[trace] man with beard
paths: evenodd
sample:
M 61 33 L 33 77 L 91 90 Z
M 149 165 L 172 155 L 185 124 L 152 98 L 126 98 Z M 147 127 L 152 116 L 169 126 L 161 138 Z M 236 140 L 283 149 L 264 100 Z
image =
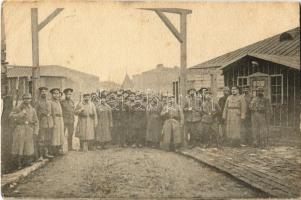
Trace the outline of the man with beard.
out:
M 19 169 L 26 165 L 31 164 L 33 153 L 34 155 L 34 148 L 33 135 L 38 135 L 39 123 L 35 109 L 30 105 L 31 101 L 31 94 L 23 94 L 23 101 L 20 106 L 16 108 L 11 112 L 10 117 L 15 123 L 13 135 L 12 152 L 13 157 L 15 157 L 17 161 L 17 168 Z
M 67 129 L 68 135 L 68 140 L 67 138 L 68 144 L 68 150 L 71 151 L 72 149 L 72 143 L 74 128 L 74 109 L 75 107 L 74 102 L 71 98 L 73 91 L 73 89 L 71 88 L 65 88 L 63 92 L 65 95 L 65 99 L 61 101 L 62 110 L 63 114 L 64 128 L 64 133 Z
M 53 158 L 53 156 L 49 154 L 51 153 L 51 147 L 52 133 L 53 125 L 53 119 L 52 112 L 51 103 L 47 98 L 47 94 L 48 88 L 46 87 L 40 87 L 39 89 L 40 93 L 40 97 L 36 104 L 36 110 L 39 121 L 39 134 L 38 138 L 39 142 L 38 147 L 38 154 L 40 157 L 39 161 L 40 160 L 44 158 Z
M 91 96 L 90 93 L 85 93 L 83 96 L 83 102 L 79 102 L 75 109 L 75 114 L 78 115 L 78 119 L 77 130 L 76 136 L 79 137 L 81 150 L 85 151 L 93 149 L 92 145 L 95 138 L 95 129 L 97 125 L 98 121 L 97 114 L 95 106 L 90 100 Z

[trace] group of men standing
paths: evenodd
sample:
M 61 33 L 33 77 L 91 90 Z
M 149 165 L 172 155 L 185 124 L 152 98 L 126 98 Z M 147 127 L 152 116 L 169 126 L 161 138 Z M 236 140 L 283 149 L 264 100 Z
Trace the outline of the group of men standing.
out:
M 51 100 L 47 99 L 48 88 L 44 87 L 39 87 L 40 97 L 33 107 L 31 94 L 24 94 L 22 98 L 23 100 L 20 105 L 15 108 L 10 115 L 14 127 L 13 134 L 12 154 L 15 158 L 16 166 L 20 168 L 25 165 L 29 165 L 34 160 L 41 160 L 44 158 L 52 158 L 62 153 L 62 148 L 65 138 L 65 132 L 67 129 L 69 135 L 73 135 L 74 119 L 74 103 L 70 97 L 73 90 L 70 88 L 64 89 L 65 99 L 61 100 L 62 93 L 59 88 L 54 88 L 50 90 L 51 96 Z M 70 137 L 68 137 L 69 149 L 72 148 Z
M 173 150 L 187 143 L 192 146 L 201 145 L 206 147 L 214 145 L 221 145 L 238 146 L 242 143 L 259 146 L 267 146 L 267 141 L 269 118 L 271 113 L 269 100 L 265 98 L 262 89 L 258 89 L 255 97 L 248 93 L 248 89 L 244 89 L 244 94 L 240 95 L 238 87 L 232 87 L 230 92 L 229 88 L 224 87 L 224 95 L 216 102 L 208 88 L 203 88 L 198 91 L 190 89 L 185 98 L 180 98 L 178 103 L 173 95 L 165 95 L 148 94 L 140 92 L 134 92 L 130 90 L 106 91 L 95 93 L 84 93 L 76 106 L 72 98 L 73 89 L 67 87 L 63 92 L 65 96 L 62 100 L 62 93 L 59 88 L 50 89 L 51 99 L 47 99 L 48 88 L 40 87 L 40 99 L 32 107 L 30 94 L 23 95 L 23 102 L 13 110 L 10 116 L 14 123 L 12 153 L 15 157 L 19 168 L 31 162 L 34 154 L 36 159 L 51 158 L 62 154 L 62 146 L 67 137 L 68 150 L 72 150 L 73 134 L 80 139 L 80 147 L 83 151 L 106 148 L 110 144 L 117 144 L 121 147 L 129 146 L 136 147 L 150 146 L 169 150 Z M 75 116 L 79 117 L 75 127 Z

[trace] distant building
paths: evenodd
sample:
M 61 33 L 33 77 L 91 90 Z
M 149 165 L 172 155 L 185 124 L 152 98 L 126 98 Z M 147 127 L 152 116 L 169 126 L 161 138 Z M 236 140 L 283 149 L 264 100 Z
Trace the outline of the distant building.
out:
M 77 99 L 80 93 L 90 91 L 94 91 L 98 89 L 99 83 L 99 79 L 97 76 L 74 70 L 66 67 L 54 65 L 46 65 L 44 66 L 40 66 L 40 86 L 45 86 L 50 89 L 56 87 L 63 89 L 69 87 L 74 88 L 74 97 Z M 32 72 L 32 67 L 26 66 L 20 66 L 8 65 L 7 75 L 8 79 L 8 83 L 9 93 L 15 97 L 17 96 L 17 89 L 20 96 L 26 92 L 32 93 L 32 78 L 31 80 Z
M 116 83 L 112 81 L 101 81 L 99 84 L 99 89 L 102 90 L 116 90 L 121 88 L 121 85 Z
M 288 31 L 263 40 L 220 56 L 195 66 L 188 70 L 193 74 L 188 80 L 193 83 L 200 83 L 202 76 L 207 76 L 206 80 L 210 79 L 208 75 L 202 75 L 200 70 L 209 69 L 210 73 L 222 74 L 224 77 L 224 82 L 226 86 L 231 87 L 237 85 L 241 88 L 249 86 L 252 94 L 256 94 L 256 87 L 263 87 L 265 91 L 265 96 L 271 100 L 273 111 L 273 116 L 271 120 L 272 127 L 285 128 L 298 128 L 300 121 L 300 26 Z
M 166 67 L 161 64 L 158 64 L 156 68 L 154 69 L 143 72 L 140 74 L 133 75 L 133 77 L 134 89 L 139 90 L 149 89 L 150 90 L 155 92 L 168 93 L 172 93 L 173 91 L 173 86 L 171 83 L 179 80 L 179 68 L 177 67 L 172 68 Z
M 121 86 L 122 89 L 133 89 L 134 87 L 133 81 L 131 79 L 128 75 L 127 72 L 124 79 L 124 80 Z
M 222 91 L 221 89 L 224 85 L 224 78 L 222 74 L 222 70 L 220 70 L 215 66 L 211 67 L 207 66 L 195 66 L 193 67 L 188 69 L 187 72 L 187 88 L 194 88 L 198 90 L 199 89 L 203 87 L 205 87 L 209 88 L 213 91 L 215 96 L 220 96 Z

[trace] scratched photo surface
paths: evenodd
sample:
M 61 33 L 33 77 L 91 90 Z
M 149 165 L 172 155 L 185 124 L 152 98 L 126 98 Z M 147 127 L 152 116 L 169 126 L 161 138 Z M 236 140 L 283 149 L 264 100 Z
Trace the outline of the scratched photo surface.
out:
M 300 198 L 301 181 L 300 82 L 300 5 L 296 2 L 246 2 L 98 1 L 7 1 L 2 2 L 1 17 L 1 197 L 10 199 L 27 198 L 43 198 L 171 199 L 213 199 L 228 198 L 239 199 Z

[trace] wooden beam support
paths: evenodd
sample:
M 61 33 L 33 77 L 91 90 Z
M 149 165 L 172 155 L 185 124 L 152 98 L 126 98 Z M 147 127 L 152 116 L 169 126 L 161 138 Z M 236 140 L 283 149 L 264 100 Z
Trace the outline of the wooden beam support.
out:
M 38 31 L 42 30 L 48 23 L 60 13 L 63 9 L 64 8 L 58 8 L 52 12 L 49 16 L 40 23 L 39 23 L 38 27 Z
M 159 17 L 164 23 L 167 27 L 177 39 L 181 44 L 183 41 L 183 37 L 181 33 L 179 33 L 179 32 L 176 28 L 170 21 L 163 12 L 159 11 L 155 11 L 156 13 Z

